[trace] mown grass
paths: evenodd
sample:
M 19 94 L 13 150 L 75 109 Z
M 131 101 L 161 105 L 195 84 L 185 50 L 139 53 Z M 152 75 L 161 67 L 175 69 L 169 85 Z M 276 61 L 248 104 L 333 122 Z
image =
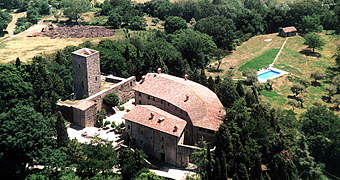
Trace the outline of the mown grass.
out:
M 266 51 L 259 56 L 256 57 L 247 62 L 238 69 L 240 71 L 242 71 L 247 68 L 254 69 L 258 69 L 265 68 L 269 66 L 269 64 L 273 63 L 274 60 L 279 51 L 279 49 L 271 49 L 267 51 Z

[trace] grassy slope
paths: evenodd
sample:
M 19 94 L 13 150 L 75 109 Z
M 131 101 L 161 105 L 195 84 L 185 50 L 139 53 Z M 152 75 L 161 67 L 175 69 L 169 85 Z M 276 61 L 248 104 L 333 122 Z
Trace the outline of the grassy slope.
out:
M 284 48 L 275 65 L 276 68 L 282 69 L 288 71 L 290 74 L 284 77 L 276 79 L 276 83 L 273 91 L 270 92 L 265 90 L 261 93 L 272 103 L 273 107 L 279 107 L 285 109 L 291 109 L 291 107 L 285 104 L 288 100 L 288 97 L 292 96 L 293 94 L 290 89 L 293 82 L 298 82 L 301 77 L 309 78 L 311 73 L 316 70 L 319 69 L 326 72 L 326 79 L 322 81 L 319 86 L 311 86 L 307 88 L 308 94 L 308 101 L 304 103 L 304 106 L 308 108 L 314 103 L 317 102 L 328 105 L 330 107 L 334 106 L 333 105 L 322 100 L 322 97 L 326 95 L 324 90 L 324 86 L 334 75 L 334 71 L 330 70 L 335 67 L 335 60 L 334 54 L 336 46 L 335 42 L 338 38 L 336 36 L 326 35 L 321 36 L 327 41 L 327 43 L 323 50 L 318 50 L 319 57 L 311 56 L 302 53 L 308 51 L 305 45 L 303 45 L 304 39 L 300 36 L 289 38 Z M 294 111 L 299 114 L 305 111 L 305 109 L 298 109 Z
M 247 68 L 254 69 L 259 69 L 268 67 L 269 64 L 273 63 L 274 60 L 276 56 L 279 51 L 279 49 L 271 49 L 266 51 L 259 56 L 256 57 L 249 61 L 248 61 L 237 70 L 242 71 Z

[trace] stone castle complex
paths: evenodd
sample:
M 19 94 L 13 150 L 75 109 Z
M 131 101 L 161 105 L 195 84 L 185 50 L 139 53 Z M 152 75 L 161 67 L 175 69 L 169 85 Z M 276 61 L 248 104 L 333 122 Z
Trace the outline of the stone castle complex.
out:
M 149 73 L 137 84 L 134 76 L 126 79 L 112 76 L 102 76 L 100 73 L 100 67 L 99 52 L 91 49 L 84 48 L 72 53 L 73 64 L 74 94 L 72 98 L 81 100 L 74 105 L 67 105 L 59 103 L 61 109 L 66 119 L 84 127 L 95 125 L 97 111 L 101 109 L 108 109 L 102 100 L 107 93 L 114 92 L 120 97 L 120 101 L 130 100 L 134 94 L 136 106 L 131 111 L 124 115 L 125 123 L 125 129 L 131 136 L 133 145 L 142 150 L 148 155 L 179 167 L 187 167 L 189 163 L 189 156 L 192 150 L 196 148 L 194 145 L 203 137 L 206 142 L 214 143 L 214 135 L 222 121 L 225 112 L 221 103 L 215 93 L 214 93 L 206 87 L 185 78 L 181 78 L 166 74 L 162 74 L 160 69 L 155 73 Z M 103 82 L 109 87 L 103 88 Z
M 162 74 L 159 69 L 158 73 L 149 73 L 143 78 L 141 82 L 134 87 L 135 93 L 135 101 L 137 106 L 124 116 L 126 124 L 126 131 L 129 132 L 136 147 L 141 148 L 148 155 L 164 161 L 175 166 L 184 167 L 188 166 L 189 160 L 189 155 L 193 149 L 192 145 L 198 142 L 202 137 L 208 142 L 214 143 L 214 132 L 218 130 L 219 125 L 223 123 L 222 119 L 225 114 L 223 107 L 216 94 L 206 87 L 185 78 L 180 78 L 166 74 Z

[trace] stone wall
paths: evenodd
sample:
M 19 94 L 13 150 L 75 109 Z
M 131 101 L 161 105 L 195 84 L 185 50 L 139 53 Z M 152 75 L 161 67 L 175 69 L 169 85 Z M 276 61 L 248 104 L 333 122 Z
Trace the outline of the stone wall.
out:
M 105 105 L 103 103 L 103 98 L 104 98 L 106 94 L 113 92 L 117 94 L 119 96 L 119 100 L 121 101 L 125 101 L 130 99 L 133 97 L 134 93 L 133 89 L 132 89 L 136 84 L 136 79 L 133 75 L 132 77 L 130 77 L 121 81 L 108 89 L 101 91 L 87 98 L 87 100 L 89 100 L 94 101 L 97 105 L 97 110 L 104 109 L 105 107 Z
M 187 167 L 189 162 L 189 154 L 179 150 L 178 144 L 184 144 L 184 133 L 182 133 L 180 137 L 177 137 L 157 130 L 135 123 L 128 120 L 125 120 L 126 127 L 126 131 L 130 133 L 132 140 L 132 142 L 136 147 L 141 149 L 148 155 L 156 158 L 172 165 L 180 167 Z
M 96 120 L 97 108 L 95 104 L 85 110 L 77 109 L 78 108 L 73 108 L 73 117 L 74 121 L 73 122 L 78 125 L 84 127 L 94 127 L 96 122 Z

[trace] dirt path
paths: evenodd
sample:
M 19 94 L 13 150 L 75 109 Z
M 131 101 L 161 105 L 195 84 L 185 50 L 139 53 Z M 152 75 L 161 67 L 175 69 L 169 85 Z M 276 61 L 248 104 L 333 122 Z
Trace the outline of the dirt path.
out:
M 15 25 L 17 21 L 17 19 L 26 15 L 26 12 L 22 12 L 20 13 L 11 13 L 12 17 L 13 17 L 11 22 L 8 25 L 7 29 L 6 29 L 8 33 L 8 34 L 10 37 L 14 35 L 15 27 L 17 25 Z

